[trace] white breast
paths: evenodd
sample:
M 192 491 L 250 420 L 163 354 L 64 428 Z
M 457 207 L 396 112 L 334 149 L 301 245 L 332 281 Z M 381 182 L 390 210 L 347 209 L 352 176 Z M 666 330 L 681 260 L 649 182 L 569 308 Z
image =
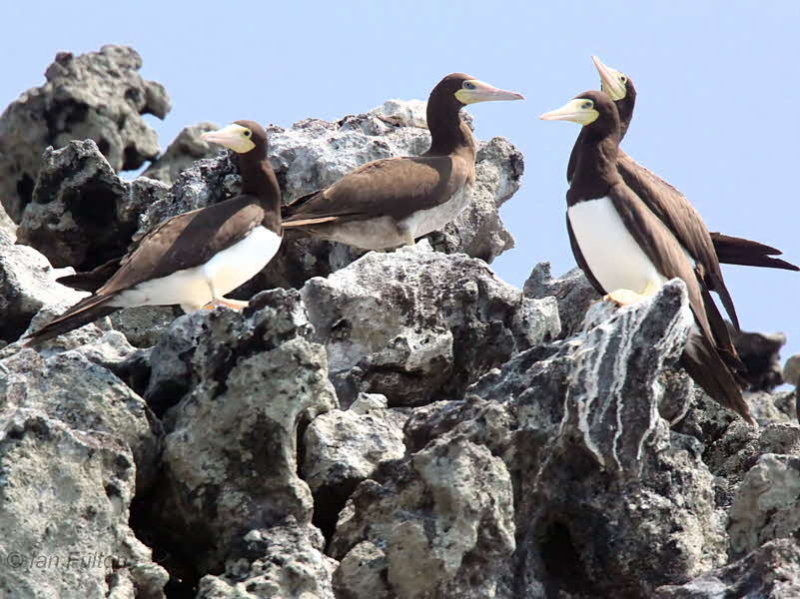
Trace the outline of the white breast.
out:
M 434 231 L 440 230 L 447 224 L 453 220 L 466 208 L 471 198 L 471 185 L 465 185 L 460 188 L 444 203 L 426 210 L 418 211 L 403 220 L 403 225 L 413 234 L 414 238 L 418 238 Z
M 580 202 L 568 208 L 568 217 L 578 245 L 585 260 L 594 276 L 608 293 L 617 289 L 628 289 L 638 293 L 643 293 L 649 282 L 661 287 L 667 280 L 658 271 L 623 223 L 610 198 L 605 197 L 597 199 Z
M 281 236 L 262 226 L 255 228 L 242 240 L 213 256 L 209 261 L 199 266 L 178 271 L 165 277 L 144 282 L 119 294 L 109 305 L 120 307 L 129 307 L 145 305 L 167 305 L 180 304 L 186 311 L 198 309 L 212 300 L 209 281 L 213 283 L 216 294 L 220 297 L 233 290 L 254 276 L 269 263 L 279 248 L 282 240 Z

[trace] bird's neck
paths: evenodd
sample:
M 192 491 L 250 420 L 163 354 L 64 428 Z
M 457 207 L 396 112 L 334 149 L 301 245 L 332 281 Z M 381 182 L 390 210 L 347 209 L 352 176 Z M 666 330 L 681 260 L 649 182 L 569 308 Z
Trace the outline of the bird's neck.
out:
M 277 232 L 281 230 L 281 191 L 275 175 L 266 157 L 255 159 L 243 154 L 240 158 L 240 173 L 242 180 L 242 194 L 255 197 L 265 212 L 265 225 Z
M 444 156 L 456 153 L 470 153 L 474 159 L 476 144 L 470 128 L 460 117 L 460 106 L 437 107 L 435 103 L 428 102 L 427 121 L 431 136 L 431 148 L 424 154 L 430 156 Z
M 599 136 L 593 134 L 592 130 L 584 129 L 579 136 L 575 149 L 576 154 L 575 170 L 572 176 L 568 200 L 570 204 L 583 200 L 599 198 L 606 196 L 610 187 L 622 179 L 617 170 L 617 157 L 619 145 L 619 132 L 614 132 Z

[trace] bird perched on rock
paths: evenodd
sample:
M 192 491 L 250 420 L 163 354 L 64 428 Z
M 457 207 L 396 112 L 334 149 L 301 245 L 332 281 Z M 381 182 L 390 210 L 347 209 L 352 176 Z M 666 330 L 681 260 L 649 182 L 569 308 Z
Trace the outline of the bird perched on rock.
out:
M 742 395 L 736 372 L 741 366 L 724 322 L 711 297 L 703 277 L 672 230 L 656 215 L 623 178 L 618 168 L 618 148 L 621 135 L 621 124 L 617 108 L 609 96 L 600 91 L 588 91 L 577 96 L 563 107 L 539 117 L 545 120 L 567 120 L 582 124 L 567 200 L 567 227 L 575 259 L 597 291 L 621 305 L 632 303 L 653 294 L 668 280 L 677 277 L 685 282 L 695 323 L 687 341 L 681 361 L 692 378 L 713 398 L 721 404 L 734 410 L 750 423 L 754 422 Z
M 462 211 L 469 203 L 469 189 L 475 178 L 476 143 L 469 128 L 461 119 L 459 113 L 464 106 L 478 102 L 523 99 L 519 93 L 501 90 L 462 73 L 453 73 L 443 78 L 432 90 L 427 106 L 427 123 L 432 137 L 430 149 L 419 157 L 403 157 L 378 160 L 360 166 L 330 186 L 301 198 L 286 207 L 283 214 L 285 228 L 299 228 L 310 235 L 366 249 L 384 249 L 414 243 L 415 239 L 442 228 Z
M 225 201 L 169 218 L 142 237 L 121 261 L 118 269 L 104 285 L 27 338 L 27 344 L 33 344 L 72 330 L 122 308 L 149 305 L 179 305 L 187 312 L 210 306 L 224 305 L 237 310 L 247 303 L 228 299 L 223 296 L 250 279 L 269 263 L 282 242 L 280 187 L 267 159 L 267 136 L 263 128 L 255 122 L 242 120 L 217 131 L 202 134 L 205 140 L 223 145 L 238 154 L 242 183 L 241 194 Z
M 794 270 L 800 270 L 797 266 L 772 256 L 782 254 L 778 249 L 750 240 L 709 232 L 700 215 L 680 191 L 634 160 L 621 149 L 618 150 L 617 168 L 625 182 L 668 227 L 695 262 L 699 274 L 710 289 L 717 292 L 729 316 L 737 329 L 739 325 L 733 302 L 726 287 L 719 263 L 724 263 Z M 637 94 L 633 81 L 629 76 L 605 65 L 594 55 L 592 59 L 601 79 L 601 88 L 614 102 L 618 110 L 620 121 L 620 139 L 624 138 L 632 120 Z M 572 178 L 581 144 L 575 143 L 567 168 L 568 182 Z M 586 135 L 585 129 L 580 135 Z

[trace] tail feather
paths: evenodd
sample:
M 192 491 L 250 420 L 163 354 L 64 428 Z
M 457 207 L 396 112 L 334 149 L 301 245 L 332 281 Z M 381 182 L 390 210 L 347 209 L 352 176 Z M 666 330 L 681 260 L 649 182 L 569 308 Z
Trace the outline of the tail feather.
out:
M 288 219 L 296 215 L 297 215 L 298 210 L 319 194 L 319 190 L 303 196 L 302 196 L 291 203 L 281 207 L 281 213 L 282 219 Z
M 282 222 L 283 228 L 293 228 L 321 224 L 338 220 L 339 216 L 327 216 L 325 217 L 310 218 L 284 221 Z
M 117 311 L 119 308 L 107 305 L 114 295 L 91 296 L 80 301 L 63 314 L 57 317 L 38 330 L 30 334 L 24 341 L 26 347 L 34 346 L 47 340 L 78 328 Z
M 747 239 L 724 235 L 713 231 L 711 237 L 720 263 L 789 270 L 800 271 L 799 267 L 787 261 L 773 257 L 783 253 L 779 250 L 771 246 Z
M 119 268 L 122 257 L 118 257 L 98 266 L 90 271 L 76 273 L 72 275 L 68 275 L 57 278 L 58 282 L 72 288 L 84 291 L 95 292 L 106 283 Z
M 701 332 L 693 331 L 689 336 L 681 360 L 683 366 L 691 377 L 710 396 L 720 404 L 738 413 L 748 424 L 754 424 L 749 408 L 743 397 L 741 389 L 734 376 L 718 353 L 716 348 Z

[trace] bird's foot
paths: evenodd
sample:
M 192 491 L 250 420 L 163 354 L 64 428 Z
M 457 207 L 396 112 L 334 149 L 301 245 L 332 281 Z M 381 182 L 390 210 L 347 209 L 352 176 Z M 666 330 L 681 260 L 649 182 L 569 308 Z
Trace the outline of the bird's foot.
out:
M 617 304 L 620 307 L 637 303 L 645 299 L 647 296 L 628 289 L 618 289 L 606 294 L 603 298 L 604 301 L 610 301 Z
M 225 298 L 218 298 L 213 300 L 204 306 L 204 309 L 211 310 L 219 306 L 223 306 L 233 310 L 239 311 L 247 307 L 250 302 Z

